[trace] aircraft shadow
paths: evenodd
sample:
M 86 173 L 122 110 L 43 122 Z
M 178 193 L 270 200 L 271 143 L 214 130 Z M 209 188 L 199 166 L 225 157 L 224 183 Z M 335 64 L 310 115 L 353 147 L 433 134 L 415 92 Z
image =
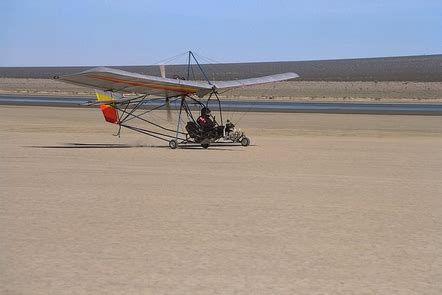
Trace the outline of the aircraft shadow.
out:
M 167 146 L 156 146 L 152 145 L 130 144 L 109 144 L 93 143 L 89 144 L 85 143 L 64 143 L 66 144 L 56 145 L 45 145 L 31 146 L 27 146 L 25 147 L 34 148 L 59 149 L 97 149 L 102 148 L 104 149 L 119 148 L 170 148 Z

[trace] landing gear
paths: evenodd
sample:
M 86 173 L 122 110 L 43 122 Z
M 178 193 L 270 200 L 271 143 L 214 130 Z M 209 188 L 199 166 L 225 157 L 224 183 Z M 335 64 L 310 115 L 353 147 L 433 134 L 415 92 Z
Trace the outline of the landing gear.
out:
M 240 142 L 241 144 L 241 145 L 245 147 L 250 145 L 250 139 L 247 137 L 243 137 Z
M 209 144 L 201 144 L 201 146 L 205 149 L 207 149 L 209 146 Z
M 172 140 L 170 140 L 169 143 L 169 147 L 172 149 L 176 149 L 178 145 L 178 142 L 174 139 Z

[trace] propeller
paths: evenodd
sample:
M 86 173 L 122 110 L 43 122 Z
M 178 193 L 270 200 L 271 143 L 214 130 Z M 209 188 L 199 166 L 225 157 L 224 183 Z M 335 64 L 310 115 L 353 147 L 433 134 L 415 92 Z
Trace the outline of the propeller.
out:
M 166 109 L 167 119 L 168 121 L 172 121 L 172 116 L 170 102 L 170 100 L 167 96 L 166 99 Z M 162 78 L 166 78 L 166 73 L 165 64 L 161 64 L 159 65 L 160 73 Z
M 164 64 L 160 64 L 159 66 L 160 70 L 160 73 L 162 78 L 166 78 L 166 73 L 165 66 Z
M 172 114 L 170 102 L 170 100 L 167 96 L 166 101 L 166 103 L 165 108 L 166 106 L 167 121 L 172 121 Z

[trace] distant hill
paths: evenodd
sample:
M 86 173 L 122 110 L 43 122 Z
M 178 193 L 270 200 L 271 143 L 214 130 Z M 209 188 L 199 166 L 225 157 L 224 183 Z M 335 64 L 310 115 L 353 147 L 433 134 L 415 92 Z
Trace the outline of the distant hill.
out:
M 224 80 L 246 78 L 285 72 L 297 72 L 303 81 L 397 81 L 442 82 L 442 55 L 437 55 L 398 57 L 372 58 L 313 61 L 292 61 L 245 63 L 213 64 L 202 65 L 211 80 Z M 0 67 L 0 77 L 21 78 L 51 78 L 56 75 L 65 75 L 85 70 L 92 67 Z M 111 67 L 129 71 L 159 76 L 159 66 L 113 66 Z M 179 75 L 184 77 L 187 73 L 187 65 L 166 65 L 167 76 Z M 193 68 L 195 75 L 191 75 L 191 79 L 204 79 L 195 65 Z

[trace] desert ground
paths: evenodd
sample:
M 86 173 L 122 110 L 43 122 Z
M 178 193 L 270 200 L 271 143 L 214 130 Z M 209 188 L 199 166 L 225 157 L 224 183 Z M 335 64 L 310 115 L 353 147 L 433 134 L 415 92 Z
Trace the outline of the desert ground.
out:
M 239 123 L 253 141 L 250 147 L 218 147 L 170 150 L 161 142 L 126 131 L 121 138 L 112 136 L 116 127 L 104 122 L 98 110 L 87 108 L 25 107 L 0 106 L 0 294 L 392 294 L 442 294 L 442 117 L 414 116 L 248 113 Z

